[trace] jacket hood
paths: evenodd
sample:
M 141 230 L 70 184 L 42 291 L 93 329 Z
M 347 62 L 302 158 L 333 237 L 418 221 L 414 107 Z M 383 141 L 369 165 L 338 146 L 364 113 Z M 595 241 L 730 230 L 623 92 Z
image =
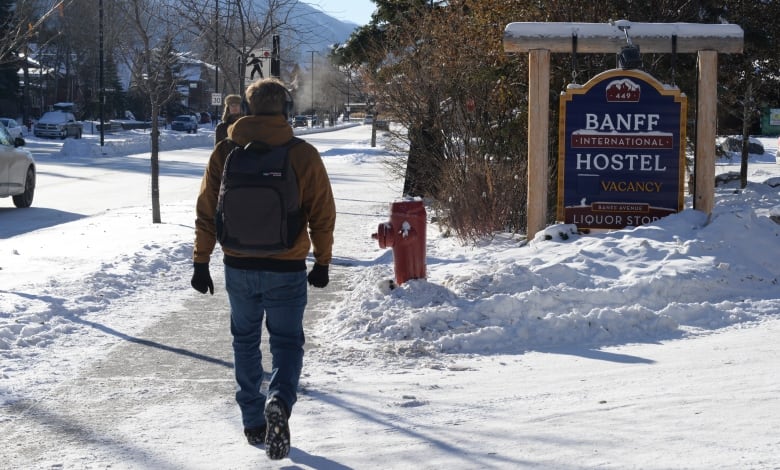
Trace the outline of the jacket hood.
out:
M 273 146 L 281 145 L 289 141 L 294 136 L 292 128 L 283 115 L 252 115 L 239 118 L 235 123 L 228 128 L 228 137 L 237 144 L 243 146 L 252 141 L 261 141 Z

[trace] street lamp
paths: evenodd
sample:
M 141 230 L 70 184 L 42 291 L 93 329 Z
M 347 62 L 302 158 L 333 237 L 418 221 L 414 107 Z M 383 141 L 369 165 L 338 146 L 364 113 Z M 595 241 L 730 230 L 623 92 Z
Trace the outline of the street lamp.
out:
M 367 101 L 367 110 L 373 115 L 373 119 L 371 121 L 372 130 L 371 135 L 371 148 L 376 147 L 376 128 L 375 121 L 376 123 L 375 103 L 374 99 L 370 96 Z
M 315 113 L 314 108 L 314 53 L 317 51 L 311 50 L 310 49 L 311 57 L 311 101 L 312 115 L 316 114 Z
M 29 75 L 29 44 L 27 40 L 24 45 L 24 66 L 23 70 L 24 84 L 22 98 L 22 112 L 23 126 L 27 126 L 29 121 L 30 108 L 30 101 L 29 90 L 30 86 Z

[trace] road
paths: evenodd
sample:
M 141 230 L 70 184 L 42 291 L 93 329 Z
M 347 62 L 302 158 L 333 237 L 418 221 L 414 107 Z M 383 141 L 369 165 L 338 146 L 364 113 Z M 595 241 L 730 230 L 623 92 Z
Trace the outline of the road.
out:
M 151 176 L 148 134 L 127 132 L 105 137 L 105 148 L 112 150 L 106 155 L 100 155 L 99 135 L 88 133 L 81 139 L 45 139 L 28 136 L 26 147 L 36 159 L 37 181 L 35 197 L 31 209 L 16 210 L 9 198 L 0 199 L 0 239 L 106 212 L 114 209 L 147 205 L 151 208 Z M 160 152 L 160 204 L 195 199 L 200 182 L 213 142 L 213 130 L 204 129 L 195 136 L 170 131 L 173 140 L 168 146 L 176 149 Z M 317 147 L 324 156 L 336 149 L 370 139 L 370 132 L 366 125 L 331 131 L 306 134 L 304 138 Z

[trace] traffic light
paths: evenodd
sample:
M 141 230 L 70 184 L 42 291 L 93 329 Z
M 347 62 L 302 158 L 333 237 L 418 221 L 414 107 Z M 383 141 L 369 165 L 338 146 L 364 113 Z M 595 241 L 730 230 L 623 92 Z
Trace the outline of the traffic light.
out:
M 280 35 L 273 35 L 272 40 L 272 47 L 271 64 L 270 75 L 273 77 L 280 78 Z

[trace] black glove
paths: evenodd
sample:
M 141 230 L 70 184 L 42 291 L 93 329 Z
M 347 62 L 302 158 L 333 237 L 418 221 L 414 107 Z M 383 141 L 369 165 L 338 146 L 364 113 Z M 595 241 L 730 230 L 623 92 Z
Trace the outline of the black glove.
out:
M 315 263 L 312 269 L 308 275 L 308 283 L 313 286 L 319 288 L 323 288 L 327 286 L 329 282 L 328 265 L 321 265 Z
M 208 291 L 213 295 L 214 287 L 210 274 L 208 263 L 202 263 L 194 262 L 194 272 L 191 280 L 191 284 L 194 289 L 204 294 Z

